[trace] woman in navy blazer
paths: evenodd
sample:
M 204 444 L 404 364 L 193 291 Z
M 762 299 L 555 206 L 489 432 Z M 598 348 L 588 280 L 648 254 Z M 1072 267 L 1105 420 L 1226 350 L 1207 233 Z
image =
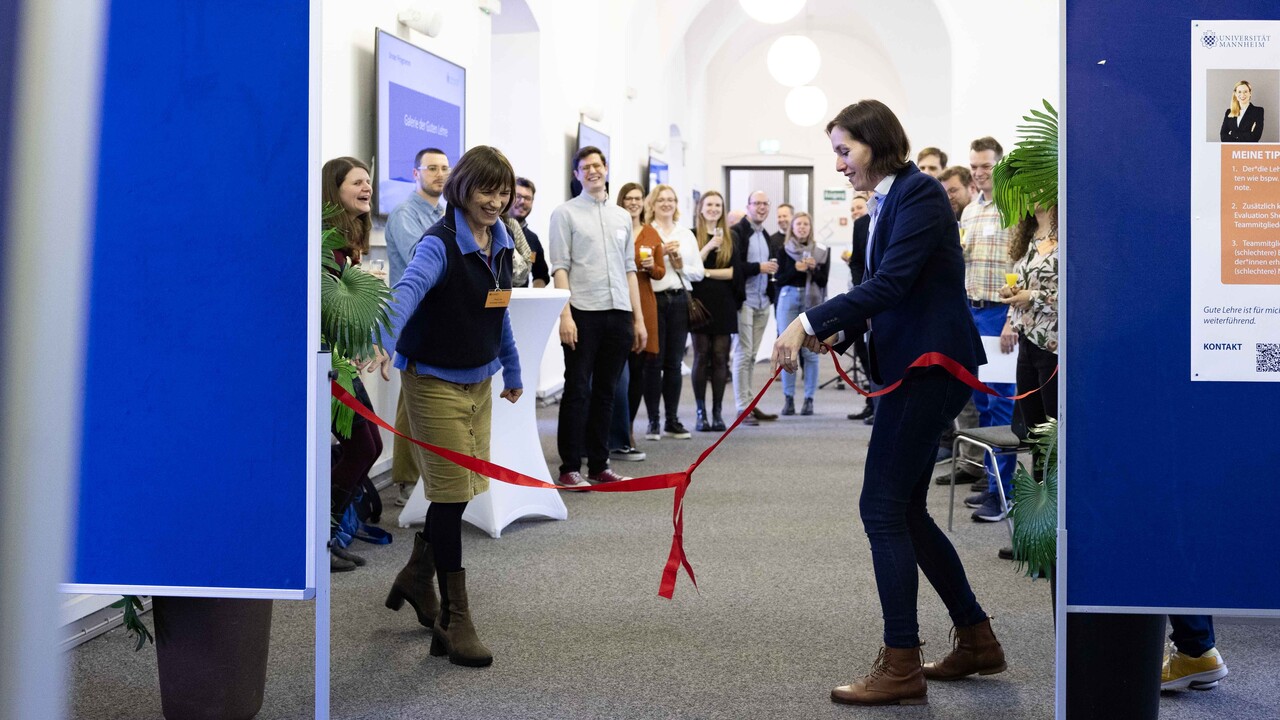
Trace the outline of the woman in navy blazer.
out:
M 865 469 L 859 512 L 871 545 L 873 566 L 884 619 L 884 646 L 870 675 L 832 690 L 832 701 L 847 704 L 924 704 L 927 700 L 926 679 L 955 680 L 975 673 L 992 674 L 1006 669 L 1003 652 L 990 629 L 990 620 L 976 600 L 954 547 L 926 511 L 926 498 L 941 436 L 971 396 L 970 388 L 939 367 L 905 370 L 921 353 L 944 352 L 973 373 L 986 359 L 966 302 L 963 259 L 955 217 L 943 186 L 908 161 L 910 146 L 904 130 L 892 110 L 876 100 L 865 100 L 845 108 L 827 126 L 838 170 L 849 179 L 855 190 L 875 192 L 865 279 L 851 290 L 801 315 L 785 329 L 774 346 L 773 363 L 794 372 L 800 347 L 820 348 L 819 339 L 842 334 L 845 347 L 855 335 L 867 333 L 872 377 L 880 385 L 902 380 L 902 386 L 879 399 Z M 943 661 L 924 666 L 917 617 L 918 566 L 944 602 L 956 629 L 956 646 Z
M 1264 108 L 1251 104 L 1251 85 L 1242 79 L 1234 88 L 1230 108 L 1225 114 L 1220 131 L 1220 141 L 1225 142 L 1258 142 L 1262 134 L 1264 123 Z

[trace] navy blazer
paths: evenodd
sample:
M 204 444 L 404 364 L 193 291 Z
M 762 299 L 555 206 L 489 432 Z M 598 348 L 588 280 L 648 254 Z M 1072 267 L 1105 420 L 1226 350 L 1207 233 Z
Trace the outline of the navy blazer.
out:
M 1230 110 L 1226 111 L 1223 123 L 1220 129 L 1220 141 L 1225 142 L 1258 142 L 1262 134 L 1264 123 L 1264 109 L 1251 103 L 1245 111 L 1238 124 L 1237 119 L 1230 116 Z
M 847 345 L 871 323 L 869 346 L 872 379 L 883 385 L 902 379 L 907 366 L 925 352 L 941 352 L 973 372 L 987 360 L 969 308 L 964 283 L 965 266 L 956 220 L 943 186 L 910 162 L 896 177 L 879 211 L 871 241 L 871 262 L 864 281 L 848 291 L 805 313 L 817 335 L 823 338 L 844 330 Z

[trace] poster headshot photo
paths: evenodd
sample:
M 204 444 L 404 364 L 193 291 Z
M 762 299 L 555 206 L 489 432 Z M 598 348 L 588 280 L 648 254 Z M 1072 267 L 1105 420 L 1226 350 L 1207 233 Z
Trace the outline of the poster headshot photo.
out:
M 1270 69 L 1207 69 L 1206 86 L 1206 140 L 1210 142 L 1252 142 L 1275 143 L 1280 141 L 1280 70 Z M 1243 117 L 1232 117 L 1234 99 L 1244 109 Z M 1237 84 L 1246 83 L 1248 87 L 1241 87 L 1244 102 L 1236 96 Z

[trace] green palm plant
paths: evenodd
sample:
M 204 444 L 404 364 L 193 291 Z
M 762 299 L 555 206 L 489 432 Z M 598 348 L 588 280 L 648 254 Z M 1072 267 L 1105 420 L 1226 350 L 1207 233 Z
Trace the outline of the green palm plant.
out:
M 1032 108 L 1020 126 L 1021 140 L 993 169 L 993 196 L 1005 227 L 1012 227 L 1040 207 L 1046 209 L 1058 205 L 1059 124 L 1057 111 L 1047 100 L 1043 100 L 1044 111 Z M 1020 463 L 1014 478 L 1014 507 L 1011 513 L 1014 525 L 1013 550 L 1019 568 L 1032 577 L 1052 577 L 1056 563 L 1056 540 L 1058 515 L 1057 472 L 1058 421 L 1052 419 L 1032 429 L 1033 463 L 1043 474 L 1040 482 Z
M 1052 578 L 1056 562 L 1056 541 L 1058 514 L 1058 428 L 1056 418 L 1032 428 L 1030 442 L 1033 449 L 1033 463 L 1041 470 L 1043 480 L 1038 482 L 1021 462 L 1014 476 L 1014 506 L 1011 512 L 1014 528 L 1012 544 L 1018 571 L 1025 569 L 1027 576 Z
M 1000 212 L 1005 227 L 1010 227 L 1034 211 L 1036 206 L 1052 207 L 1058 204 L 1058 158 L 1059 142 L 1058 113 L 1047 100 L 1043 100 L 1044 111 L 1033 109 L 1023 119 L 1026 123 L 1018 126 L 1022 136 L 1014 149 L 1006 155 L 993 169 L 993 197 Z
M 321 233 L 321 339 L 331 347 L 332 367 L 339 385 L 354 395 L 354 380 L 358 373 L 351 360 L 371 357 L 374 353 L 372 337 L 377 329 L 389 327 L 392 312 L 390 308 L 391 292 L 382 280 L 365 272 L 357 265 L 339 266 L 332 253 L 346 247 L 346 240 L 339 228 L 328 226 Z M 355 412 L 332 398 L 331 410 L 336 430 L 344 437 L 349 437 Z M 328 204 L 324 209 L 323 217 L 326 221 L 341 212 L 340 208 Z

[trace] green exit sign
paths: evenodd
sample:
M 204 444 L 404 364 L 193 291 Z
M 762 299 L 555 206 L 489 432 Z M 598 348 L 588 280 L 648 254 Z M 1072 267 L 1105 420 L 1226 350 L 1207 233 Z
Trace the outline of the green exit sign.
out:
M 846 202 L 848 198 L 847 190 L 842 188 L 840 189 L 823 189 L 823 200 L 826 202 Z

